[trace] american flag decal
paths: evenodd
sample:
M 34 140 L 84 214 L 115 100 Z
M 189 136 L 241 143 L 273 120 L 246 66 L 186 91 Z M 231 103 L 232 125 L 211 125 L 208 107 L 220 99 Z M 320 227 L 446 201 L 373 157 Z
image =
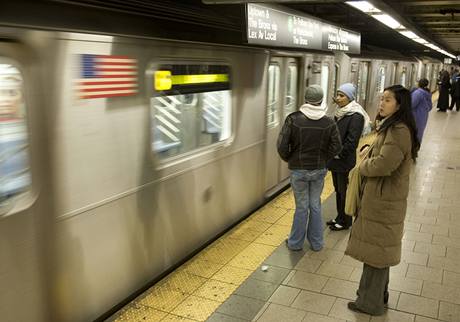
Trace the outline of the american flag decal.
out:
M 77 86 L 80 98 L 85 99 L 114 97 L 135 95 L 138 91 L 137 68 L 137 60 L 126 56 L 102 55 L 80 54 L 81 70 L 81 79 L 78 79 Z

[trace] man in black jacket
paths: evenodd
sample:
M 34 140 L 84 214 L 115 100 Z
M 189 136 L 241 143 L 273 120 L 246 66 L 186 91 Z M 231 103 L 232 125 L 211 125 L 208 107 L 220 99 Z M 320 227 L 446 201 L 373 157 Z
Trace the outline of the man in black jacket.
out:
M 354 85 L 350 83 L 346 83 L 339 87 L 335 100 L 338 106 L 334 118 L 337 123 L 342 143 L 343 143 L 343 148 L 339 154 L 329 161 L 327 167 L 332 173 L 333 182 L 336 194 L 336 200 L 337 214 L 336 218 L 327 222 L 331 230 L 337 231 L 347 229 L 352 225 L 352 217 L 345 214 L 345 203 L 349 171 L 356 165 L 356 150 L 366 122 L 369 123 L 369 118 L 363 108 L 354 100 L 356 91 Z
M 321 212 L 321 202 L 320 198 L 324 183 L 324 178 L 327 171 L 325 162 L 339 153 L 342 147 L 337 127 L 334 121 L 325 115 L 326 108 L 321 105 L 323 98 L 322 88 L 318 85 L 312 85 L 306 89 L 305 98 L 306 104 L 302 105 L 299 111 L 292 113 L 287 117 L 278 139 L 278 152 L 281 158 L 288 163 L 291 174 L 291 185 L 295 195 L 296 208 L 290 235 L 286 241 L 289 249 L 294 250 L 302 250 L 305 239 L 309 241 L 311 249 L 315 251 L 321 250 L 323 246 L 323 228 Z

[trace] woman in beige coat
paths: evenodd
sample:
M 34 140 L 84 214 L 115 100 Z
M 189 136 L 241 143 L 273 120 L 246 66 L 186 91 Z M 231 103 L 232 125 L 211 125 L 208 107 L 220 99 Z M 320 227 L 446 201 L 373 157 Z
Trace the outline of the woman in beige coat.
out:
M 345 254 L 350 256 L 364 263 L 363 269 L 356 301 L 348 303 L 349 309 L 374 315 L 382 315 L 388 298 L 389 267 L 399 264 L 401 257 L 401 247 L 409 186 L 409 175 L 412 163 L 415 161 L 420 144 L 417 138 L 415 122 L 411 110 L 411 102 L 410 91 L 399 85 L 395 85 L 385 89 L 379 106 L 376 124 L 377 135 L 373 147 L 367 152 L 368 158 L 361 163 L 359 168 L 364 184 L 361 201 Z

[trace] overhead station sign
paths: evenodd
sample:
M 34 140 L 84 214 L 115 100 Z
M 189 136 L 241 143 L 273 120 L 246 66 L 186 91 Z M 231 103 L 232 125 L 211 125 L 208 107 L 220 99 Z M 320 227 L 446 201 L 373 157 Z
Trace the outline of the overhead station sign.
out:
M 360 33 L 353 32 L 321 21 L 312 17 L 282 7 L 248 3 L 246 8 L 247 24 L 247 40 L 249 44 L 255 44 L 279 47 L 291 47 L 331 51 L 341 51 L 356 54 L 360 54 L 360 45 L 361 37 Z

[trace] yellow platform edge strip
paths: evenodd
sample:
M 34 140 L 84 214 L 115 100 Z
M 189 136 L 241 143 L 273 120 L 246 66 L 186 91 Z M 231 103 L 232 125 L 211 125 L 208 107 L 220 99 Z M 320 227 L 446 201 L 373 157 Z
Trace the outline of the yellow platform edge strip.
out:
M 295 207 L 292 189 L 287 189 L 268 204 L 258 210 L 227 233 L 155 285 L 119 312 L 115 321 L 205 321 L 263 262 L 285 239 L 289 232 Z M 327 173 L 321 199 L 323 203 L 334 191 L 331 173 Z M 375 133 L 360 139 L 359 147 L 374 141 Z

